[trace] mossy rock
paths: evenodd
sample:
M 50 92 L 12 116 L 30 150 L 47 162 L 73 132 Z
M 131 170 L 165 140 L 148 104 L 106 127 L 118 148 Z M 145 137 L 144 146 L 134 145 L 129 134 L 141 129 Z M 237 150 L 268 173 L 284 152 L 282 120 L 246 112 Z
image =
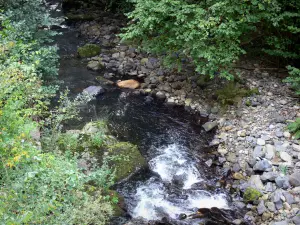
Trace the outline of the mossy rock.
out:
M 261 192 L 254 188 L 250 187 L 248 187 L 245 191 L 243 197 L 244 202 L 248 203 L 249 202 L 253 202 L 258 200 L 260 196 L 261 197 L 262 196 Z
M 95 121 L 87 123 L 83 128 L 82 131 L 83 134 L 87 134 L 88 135 L 100 132 L 105 133 L 107 133 L 107 125 L 106 121 L 100 120 L 99 121 Z
M 124 179 L 141 168 L 145 167 L 147 164 L 146 160 L 144 158 L 141 154 L 137 147 L 137 146 L 127 142 L 118 142 L 114 144 L 107 147 L 109 151 L 108 155 L 112 157 L 111 161 L 111 165 L 115 170 L 115 178 L 116 182 L 118 182 Z
M 83 46 L 78 48 L 78 52 L 79 56 L 84 58 L 87 57 L 92 57 L 97 55 L 100 54 L 101 49 L 100 46 L 99 46 L 95 44 L 87 44 Z

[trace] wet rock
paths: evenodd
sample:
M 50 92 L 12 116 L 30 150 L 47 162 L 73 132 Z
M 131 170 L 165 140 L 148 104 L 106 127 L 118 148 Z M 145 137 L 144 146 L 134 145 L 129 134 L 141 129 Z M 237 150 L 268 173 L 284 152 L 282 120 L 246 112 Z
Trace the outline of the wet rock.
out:
M 234 202 L 234 204 L 237 208 L 242 209 L 244 209 L 246 206 L 246 204 L 242 202 Z
M 296 172 L 292 174 L 289 176 L 289 181 L 292 186 L 296 187 L 300 186 L 300 172 Z
M 176 103 L 175 104 L 175 99 L 171 97 L 172 98 L 168 98 L 166 104 L 170 106 L 174 106 Z
M 158 91 L 156 94 L 156 96 L 157 98 L 162 100 L 166 98 L 165 92 L 164 94 L 162 91 Z
M 90 86 L 86 88 L 82 91 L 88 93 L 89 95 L 96 96 L 104 93 L 106 91 L 100 86 Z
M 104 67 L 102 63 L 98 61 L 90 61 L 89 63 L 88 61 L 87 68 L 90 70 L 97 71 L 102 69 Z
M 115 179 L 117 182 L 122 180 L 138 170 L 147 166 L 147 162 L 141 154 L 137 147 L 137 146 L 127 142 L 117 142 L 108 146 L 109 151 L 108 154 L 109 156 L 116 157 L 116 159 L 113 158 L 111 161 L 112 166 L 116 169 L 115 175 Z M 123 158 L 127 160 L 120 160 L 120 157 L 121 159 Z
M 238 225 L 242 224 L 244 222 L 240 219 L 236 219 L 232 221 L 233 224 Z
M 212 167 L 211 166 L 213 162 L 212 159 L 210 159 L 206 161 L 205 163 L 208 167 Z
M 130 80 L 126 80 L 117 82 L 117 86 L 121 88 L 135 89 L 139 87 L 140 85 L 140 83 L 138 81 L 131 79 Z
M 272 167 L 272 164 L 267 160 L 264 159 L 259 161 L 254 165 L 253 170 L 256 171 L 262 171 L 260 172 L 266 171 L 270 171 Z
M 218 126 L 218 125 L 217 121 L 212 121 L 214 122 L 208 122 L 203 125 L 202 126 L 206 132 L 210 131 L 216 127 Z
M 146 96 L 145 99 L 144 97 L 145 103 L 149 104 L 149 103 L 153 102 L 154 99 L 150 96 Z

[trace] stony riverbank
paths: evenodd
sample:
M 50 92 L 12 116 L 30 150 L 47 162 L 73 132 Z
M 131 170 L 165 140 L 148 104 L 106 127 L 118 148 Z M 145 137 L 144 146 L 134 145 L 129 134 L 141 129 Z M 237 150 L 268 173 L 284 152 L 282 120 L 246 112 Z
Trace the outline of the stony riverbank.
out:
M 285 129 L 288 122 L 300 116 L 300 107 L 286 84 L 269 71 L 260 70 L 260 65 L 244 62 L 243 67 L 250 70 L 241 70 L 240 85 L 236 88 L 245 90 L 229 97 L 235 98 L 231 107 L 225 106 L 229 98 L 222 98 L 220 90 L 224 90 L 224 81 L 210 81 L 194 73 L 192 68 L 187 62 L 180 73 L 173 70 L 164 68 L 158 58 L 141 52 L 137 49 L 121 43 L 117 35 L 125 24 L 123 19 L 118 15 L 114 16 L 103 14 L 91 22 L 81 22 L 77 24 L 80 34 L 92 42 L 102 46 L 101 52 L 96 57 L 88 58 L 87 63 L 89 69 L 100 71 L 104 66 L 109 72 L 102 75 L 104 79 L 115 81 L 121 79 L 134 79 L 140 81 L 140 87 L 137 91 L 141 94 L 162 99 L 169 105 L 181 105 L 194 112 L 208 117 L 211 121 L 203 128 L 207 130 L 216 129 L 216 135 L 210 145 L 217 148 L 217 157 L 206 162 L 209 167 L 215 165 L 222 168 L 226 172 L 225 176 L 234 180 L 225 185 L 231 192 L 236 207 L 247 211 L 243 219 L 251 224 L 272 224 L 276 225 L 295 224 L 300 224 L 300 146 L 298 141 L 294 140 L 290 133 Z M 236 87 L 229 87 L 227 92 L 233 93 Z M 241 224 L 243 220 L 235 220 L 234 224 Z

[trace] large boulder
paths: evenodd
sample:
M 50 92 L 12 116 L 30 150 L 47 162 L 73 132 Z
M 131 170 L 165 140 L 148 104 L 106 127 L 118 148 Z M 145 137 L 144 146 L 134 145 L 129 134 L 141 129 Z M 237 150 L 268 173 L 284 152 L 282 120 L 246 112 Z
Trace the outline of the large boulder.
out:
M 118 142 L 109 146 L 108 147 L 108 155 L 111 156 L 111 167 L 115 169 L 115 178 L 116 182 L 118 182 L 126 178 L 138 170 L 147 166 L 147 162 L 141 154 L 137 147 L 137 146 L 127 142 Z
M 99 54 L 101 50 L 100 46 L 99 46 L 95 44 L 87 44 L 83 46 L 78 48 L 78 50 L 77 50 L 80 57 L 86 58 L 95 56 Z
M 135 89 L 139 87 L 140 85 L 141 84 L 137 81 L 132 79 L 129 80 L 119 81 L 117 84 L 118 87 L 122 88 Z

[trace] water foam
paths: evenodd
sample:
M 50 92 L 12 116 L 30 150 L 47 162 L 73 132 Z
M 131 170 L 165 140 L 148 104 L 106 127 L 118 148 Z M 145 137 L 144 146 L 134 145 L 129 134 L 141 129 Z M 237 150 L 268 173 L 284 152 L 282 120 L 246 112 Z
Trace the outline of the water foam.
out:
M 203 180 L 200 175 L 199 171 L 198 171 L 194 162 L 188 157 L 186 153 L 186 149 L 182 146 L 175 144 L 171 144 L 166 147 L 158 149 L 159 155 L 151 160 L 150 159 L 149 165 L 151 170 L 159 174 L 159 175 L 163 181 L 171 183 L 173 179 L 177 176 L 181 176 L 184 180 L 183 181 L 184 184 L 183 189 L 189 189 L 194 184 L 199 182 Z
M 137 203 L 136 207 L 132 211 L 132 217 L 142 217 L 148 220 L 153 220 L 160 219 L 167 215 L 175 219 L 176 219 L 180 213 L 193 214 L 195 208 L 209 208 L 213 207 L 224 208 L 228 208 L 228 203 L 224 194 L 219 194 L 213 195 L 206 191 L 202 190 L 189 190 L 193 184 L 203 181 L 203 180 L 192 159 L 188 156 L 184 147 L 176 144 L 172 144 L 162 148 L 158 149 L 158 155 L 149 162 L 150 168 L 160 176 L 161 180 L 153 177 L 143 184 L 138 187 L 135 196 Z M 179 195 L 170 195 L 167 188 L 164 183 L 165 182 L 172 184 L 174 178 L 179 175 L 183 180 L 183 189 Z

